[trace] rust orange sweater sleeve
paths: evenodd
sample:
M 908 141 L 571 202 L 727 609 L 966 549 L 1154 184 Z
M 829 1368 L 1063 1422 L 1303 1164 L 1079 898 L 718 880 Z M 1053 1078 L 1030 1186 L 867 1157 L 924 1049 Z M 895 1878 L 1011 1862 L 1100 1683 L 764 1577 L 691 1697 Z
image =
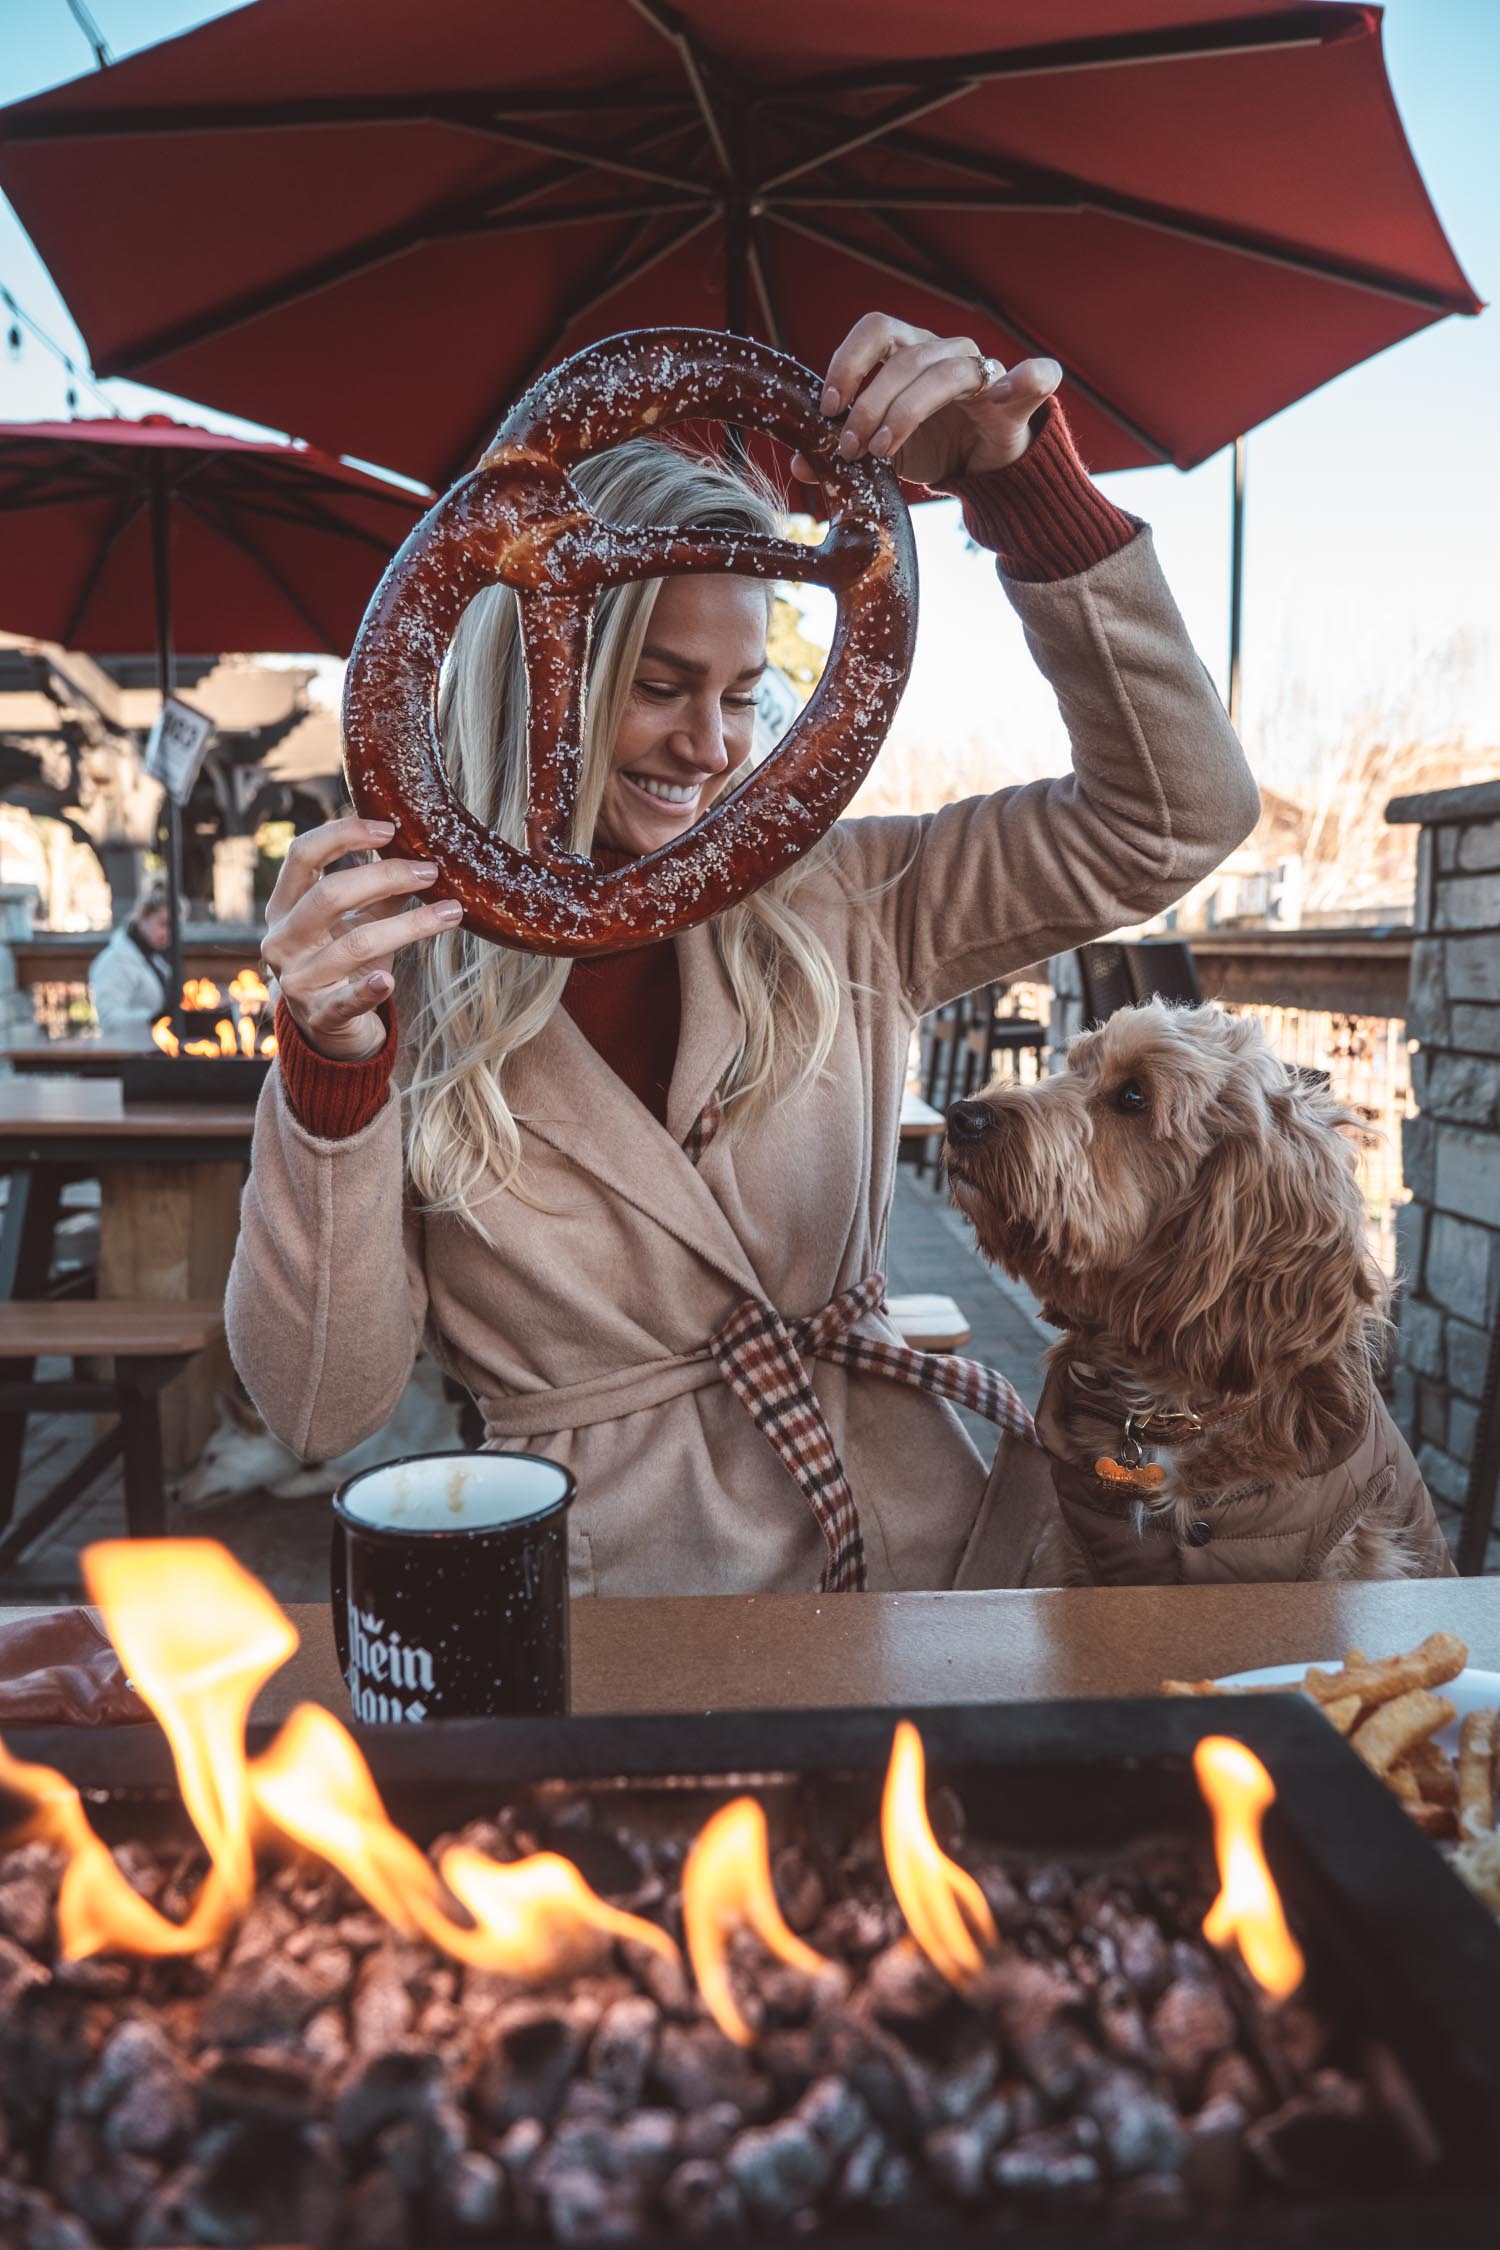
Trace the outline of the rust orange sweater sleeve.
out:
M 316 1138 L 327 1140 L 350 1139 L 374 1118 L 387 1098 L 398 1047 L 398 1029 L 394 1001 L 388 1001 L 381 1012 L 387 1025 L 386 1045 L 371 1058 L 354 1063 L 321 1056 L 302 1036 L 283 1001 L 278 1000 L 275 1022 L 279 1066 L 290 1106 L 299 1123 Z
M 1141 527 L 1138 520 L 1109 501 L 1092 482 L 1077 451 L 1062 408 L 1050 399 L 1032 419 L 1032 440 L 1022 458 L 1007 468 L 951 477 L 935 488 L 959 498 L 971 537 L 995 554 L 1003 575 L 1037 583 L 1077 575 L 1127 545 Z

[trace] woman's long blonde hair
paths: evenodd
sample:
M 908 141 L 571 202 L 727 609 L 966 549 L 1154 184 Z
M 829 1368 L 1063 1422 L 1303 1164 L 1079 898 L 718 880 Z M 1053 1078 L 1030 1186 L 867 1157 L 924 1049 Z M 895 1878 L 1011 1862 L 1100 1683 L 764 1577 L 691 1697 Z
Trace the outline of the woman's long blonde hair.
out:
M 520 1135 L 504 1090 L 505 1059 L 542 1031 L 561 1001 L 571 963 L 494 946 L 460 931 L 434 939 L 415 956 L 414 1073 L 409 1085 L 408 1166 L 415 1193 L 429 1209 L 469 1216 L 481 1201 L 507 1187 L 522 1192 Z M 827 848 L 821 845 L 755 894 L 718 915 L 709 928 L 745 1028 L 722 1088 L 730 1130 L 821 1072 L 832 1046 L 841 998 L 840 978 L 823 943 L 794 909 L 792 895 Z M 498 584 L 475 597 L 454 636 L 439 689 L 439 726 L 447 775 L 460 800 L 493 832 L 524 849 L 528 785 L 526 694 L 516 597 Z M 580 465 L 572 474 L 596 515 L 605 521 L 774 533 L 779 527 L 775 494 L 763 481 L 661 439 L 635 439 Z M 610 588 L 599 599 L 590 654 L 583 768 L 569 848 L 588 854 L 616 739 L 660 581 Z

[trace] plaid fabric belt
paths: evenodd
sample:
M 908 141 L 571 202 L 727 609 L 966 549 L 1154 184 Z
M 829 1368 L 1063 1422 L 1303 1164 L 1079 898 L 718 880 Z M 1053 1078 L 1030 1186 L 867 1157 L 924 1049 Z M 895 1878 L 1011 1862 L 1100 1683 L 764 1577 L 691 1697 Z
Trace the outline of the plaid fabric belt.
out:
M 832 1435 L 804 1363 L 815 1358 L 914 1386 L 977 1412 L 1002 1428 L 1036 1443 L 1034 1417 L 1007 1379 L 977 1362 L 850 1335 L 857 1321 L 884 1304 L 886 1276 L 876 1271 L 807 1318 L 786 1322 L 773 1307 L 755 1298 L 744 1301 L 709 1342 L 708 1349 L 725 1383 L 750 1415 L 804 1495 L 827 1543 L 828 1554 L 818 1586 L 821 1592 L 866 1590 L 866 1564 L 858 1509 Z

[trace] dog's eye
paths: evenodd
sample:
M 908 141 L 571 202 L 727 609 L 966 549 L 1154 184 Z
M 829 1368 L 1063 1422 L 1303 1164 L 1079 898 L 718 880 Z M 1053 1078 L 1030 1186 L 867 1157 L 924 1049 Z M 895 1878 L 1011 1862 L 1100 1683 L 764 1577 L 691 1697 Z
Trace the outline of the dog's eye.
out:
M 1122 1112 L 1128 1114 L 1139 1114 L 1148 1108 L 1147 1096 L 1138 1080 L 1132 1079 L 1121 1084 L 1113 1093 L 1113 1105 Z

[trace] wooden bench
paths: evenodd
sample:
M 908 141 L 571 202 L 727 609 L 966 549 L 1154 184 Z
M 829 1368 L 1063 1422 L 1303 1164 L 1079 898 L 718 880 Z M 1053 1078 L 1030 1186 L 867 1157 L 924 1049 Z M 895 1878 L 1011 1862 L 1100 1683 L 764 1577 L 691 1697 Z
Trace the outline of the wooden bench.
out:
M 0 1494 L 0 1571 L 16 1561 L 117 1456 L 122 1459 L 127 1530 L 132 1537 L 162 1536 L 167 1528 L 159 1402 L 160 1390 L 193 1358 L 223 1336 L 224 1315 L 221 1303 L 147 1300 L 50 1300 L 0 1303 L 0 1425 L 19 1423 L 22 1438 L 27 1415 L 36 1412 L 114 1413 L 118 1420 L 20 1522 L 13 1522 L 18 1472 Z M 69 1360 L 73 1372 L 67 1377 L 37 1377 L 33 1365 L 38 1358 Z M 79 1363 L 108 1362 L 110 1367 L 83 1375 Z M 22 1445 L 4 1450 L 19 1463 Z
M 972 1329 L 955 1300 L 941 1294 L 913 1294 L 888 1298 L 887 1308 L 890 1318 L 900 1332 L 904 1342 L 916 1349 L 936 1352 L 955 1351 L 971 1341 Z

